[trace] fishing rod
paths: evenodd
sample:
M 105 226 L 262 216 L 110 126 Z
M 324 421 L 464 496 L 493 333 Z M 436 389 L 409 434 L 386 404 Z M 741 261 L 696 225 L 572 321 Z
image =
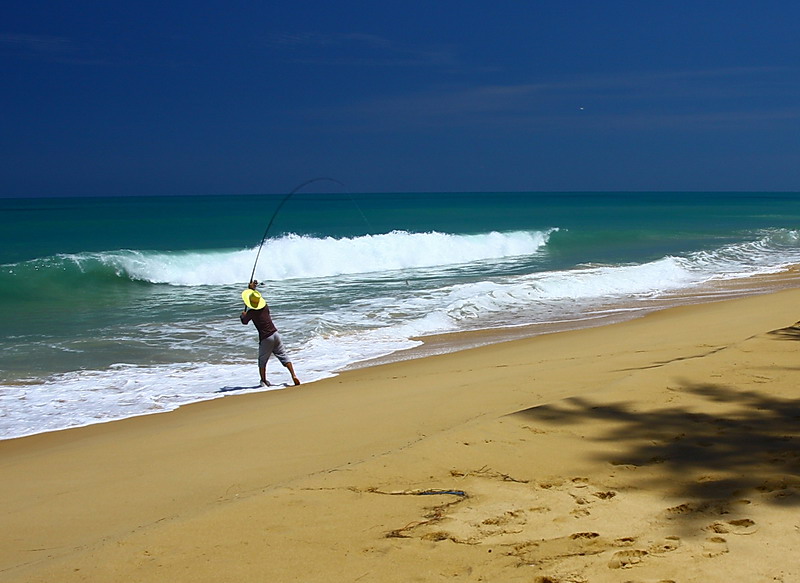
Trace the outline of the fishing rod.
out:
M 331 181 L 345 188 L 345 185 L 335 179 L 324 177 L 318 177 L 306 181 L 297 186 L 282 199 L 273 214 L 267 226 L 260 243 L 253 267 L 249 281 L 249 283 L 257 283 L 254 279 L 254 275 L 261 251 L 271 228 L 277 216 L 281 209 L 291 196 L 306 186 L 315 182 L 322 181 Z

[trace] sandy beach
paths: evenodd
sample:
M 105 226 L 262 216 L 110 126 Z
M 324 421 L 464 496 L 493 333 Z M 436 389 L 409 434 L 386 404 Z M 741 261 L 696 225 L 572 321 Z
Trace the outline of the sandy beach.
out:
M 800 569 L 795 547 L 800 539 L 800 396 L 799 288 L 764 295 L 668 309 L 629 322 L 552 334 L 362 369 L 298 388 L 232 397 L 187 406 L 173 412 L 0 442 L 2 517 L 0 581 L 28 582 L 79 581 L 305 582 L 514 581 L 537 583 L 799 581 Z

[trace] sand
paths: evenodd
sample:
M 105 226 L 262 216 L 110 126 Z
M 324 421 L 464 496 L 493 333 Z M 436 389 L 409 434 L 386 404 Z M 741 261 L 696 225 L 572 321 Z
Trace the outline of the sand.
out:
M 796 547 L 800 540 L 800 360 L 799 289 L 666 310 L 630 322 L 554 334 L 353 371 L 298 388 L 226 398 L 184 407 L 174 412 L 0 442 L 0 537 L 0 581 L 343 582 L 477 581 L 538 583 L 800 581 Z

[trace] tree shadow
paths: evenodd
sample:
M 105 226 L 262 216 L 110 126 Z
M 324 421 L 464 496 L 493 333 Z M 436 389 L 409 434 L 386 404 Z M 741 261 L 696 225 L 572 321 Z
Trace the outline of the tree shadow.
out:
M 800 341 L 800 322 L 788 327 L 772 331 L 769 334 L 779 339 L 788 340 L 793 340 Z
M 707 412 L 698 413 L 698 408 L 672 407 L 648 411 L 634 410 L 630 404 L 595 405 L 587 399 L 573 398 L 557 404 L 540 406 L 516 413 L 530 422 L 563 426 L 567 424 L 599 423 L 606 429 L 593 439 L 603 442 L 613 442 L 615 454 L 607 456 L 602 454 L 594 457 L 615 466 L 650 467 L 658 471 L 644 474 L 642 486 L 669 490 L 673 494 L 691 501 L 695 510 L 732 503 L 750 494 L 762 493 L 771 505 L 800 506 L 800 399 L 784 399 L 752 391 L 740 391 L 727 386 L 709 383 L 697 384 L 687 382 L 675 391 L 690 393 L 708 402 Z M 684 518 L 691 520 L 694 513 L 688 512 Z M 626 450 L 620 454 L 620 445 Z

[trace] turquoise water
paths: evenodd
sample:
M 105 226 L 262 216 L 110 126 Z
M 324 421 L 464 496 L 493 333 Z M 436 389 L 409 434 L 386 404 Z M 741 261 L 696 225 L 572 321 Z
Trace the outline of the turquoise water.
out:
M 282 207 L 264 244 L 256 272 L 303 381 L 328 377 L 343 367 L 417 346 L 417 336 L 473 329 L 598 321 L 619 314 L 634 314 L 676 294 L 699 294 L 713 284 L 777 272 L 800 262 L 800 195 L 793 193 L 458 193 L 356 194 L 296 192 Z M 0 332 L 0 436 L 13 436 L 162 410 L 256 384 L 254 330 L 239 325 L 240 295 L 249 278 L 264 229 L 285 195 L 126 198 L 0 199 Z M 277 382 L 286 381 L 284 369 L 272 363 L 269 376 Z

